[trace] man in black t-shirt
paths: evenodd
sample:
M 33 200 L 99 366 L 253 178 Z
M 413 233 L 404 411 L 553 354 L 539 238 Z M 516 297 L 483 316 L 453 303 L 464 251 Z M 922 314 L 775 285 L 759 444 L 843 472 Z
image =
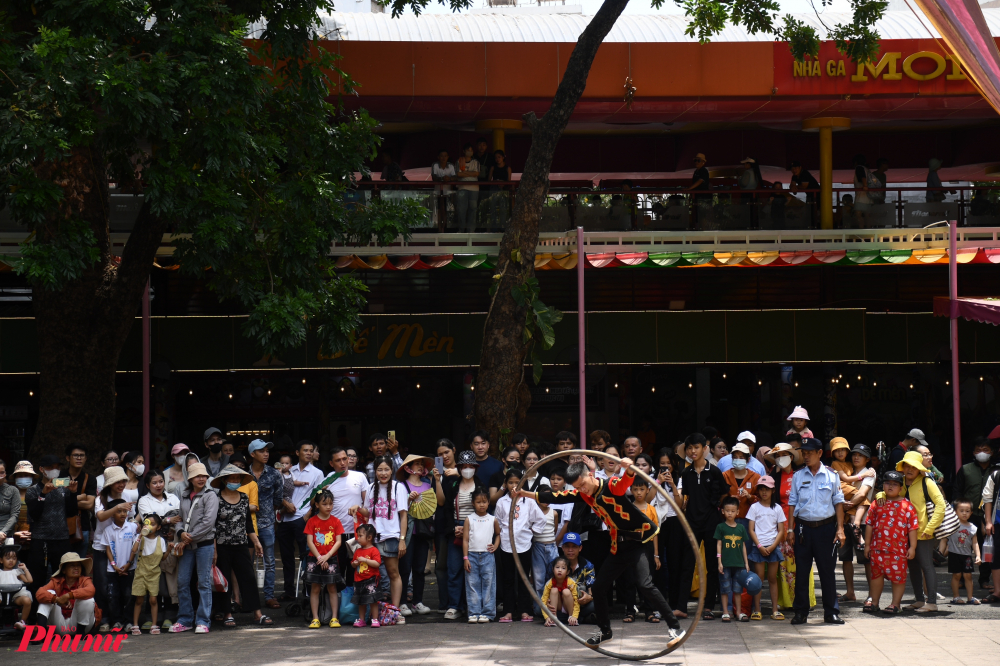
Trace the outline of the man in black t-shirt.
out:
M 710 175 L 706 167 L 707 160 L 703 153 L 697 153 L 693 160 L 695 169 L 692 175 L 692 184 L 687 190 L 696 193 L 693 195 L 694 205 L 692 211 L 691 228 L 698 228 L 700 208 L 710 206 L 711 202 L 710 185 L 709 186 Z
M 77 482 L 77 505 L 80 512 L 76 518 L 78 528 L 70 537 L 70 549 L 81 557 L 85 557 L 90 546 L 90 538 L 94 525 L 94 516 L 93 512 L 97 493 L 97 478 L 93 475 L 83 471 L 87 458 L 87 453 L 82 444 L 74 443 L 66 446 L 64 452 L 68 467 L 60 472 L 60 477 L 68 477 L 72 480 Z
M 806 190 L 820 190 L 820 184 L 810 172 L 802 167 L 801 163 L 797 162 L 792 162 L 790 166 L 790 170 L 792 174 L 790 181 L 790 191 L 795 192 Z M 816 199 L 816 192 L 806 192 L 806 201 L 812 204 Z

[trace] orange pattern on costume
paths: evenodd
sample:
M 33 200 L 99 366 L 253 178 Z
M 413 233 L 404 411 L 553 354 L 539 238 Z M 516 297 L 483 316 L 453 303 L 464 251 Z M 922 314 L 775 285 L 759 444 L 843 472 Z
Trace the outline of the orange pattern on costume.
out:
M 637 533 L 641 542 L 647 542 L 658 534 L 659 526 L 650 524 L 646 515 L 624 496 L 627 489 L 632 485 L 633 477 L 628 475 L 607 480 L 599 480 L 599 490 L 592 496 L 581 493 L 575 489 L 555 492 L 542 490 L 536 491 L 536 500 L 546 504 L 582 503 L 593 509 L 594 513 L 608 526 L 611 538 L 611 554 L 617 553 L 618 531 L 624 532 Z

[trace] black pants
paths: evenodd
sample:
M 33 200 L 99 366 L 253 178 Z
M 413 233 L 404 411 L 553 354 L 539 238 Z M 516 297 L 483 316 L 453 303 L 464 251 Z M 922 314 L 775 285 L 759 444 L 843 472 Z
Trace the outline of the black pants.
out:
M 413 576 L 413 589 L 412 604 L 422 603 L 426 577 L 424 573 L 433 538 L 429 535 L 422 535 L 414 533 L 407 547 L 405 556 L 399 559 L 399 571 L 404 588 L 401 603 L 407 603 L 405 591 L 411 572 Z
M 682 560 L 685 550 L 690 550 L 685 533 L 678 517 L 674 516 L 666 519 L 661 526 L 659 537 L 659 549 L 661 564 L 661 568 L 654 573 L 654 581 L 665 595 L 671 608 L 680 608 L 683 600 L 685 604 L 690 594 L 682 594 L 681 586 L 682 568 Z
M 337 553 L 339 570 L 345 581 L 346 586 L 353 588 L 354 580 L 354 568 L 351 566 L 352 556 L 348 551 L 346 544 L 355 535 L 346 533 L 342 535 L 342 544 Z
M 637 588 L 636 571 L 629 569 L 624 572 L 619 582 L 620 597 L 619 601 L 625 604 L 626 613 L 636 607 L 640 613 L 648 613 L 653 611 L 642 596 L 637 594 Z M 648 570 L 651 576 L 656 572 L 653 542 L 643 543 L 642 558 L 646 561 Z
M 596 528 L 588 531 L 587 536 L 587 540 L 583 542 L 583 546 L 582 550 L 584 558 L 591 562 L 594 567 L 595 571 L 599 571 L 604 562 L 610 554 L 611 541 L 610 536 L 610 532 Z M 609 605 L 613 605 L 614 599 L 613 595 L 614 591 L 613 586 L 607 590 L 607 601 Z
M 131 622 L 133 613 L 132 597 L 131 593 L 134 576 L 134 570 L 130 570 L 127 576 L 123 576 L 115 572 L 106 572 L 106 590 L 109 615 L 107 622 L 112 625 L 119 623 L 123 625 Z
M 233 593 L 232 581 L 234 577 L 238 584 L 241 597 L 241 607 L 244 612 L 255 612 L 261 609 L 260 595 L 257 586 L 256 576 L 249 546 L 245 545 L 233 545 L 217 544 L 216 549 L 217 560 L 216 565 L 230 584 L 228 592 L 224 593 L 213 592 L 213 614 L 221 613 L 226 617 L 231 611 L 231 604 Z
M 24 560 L 34 581 L 28 588 L 33 591 L 48 583 L 52 575 L 58 572 L 61 556 L 70 551 L 70 542 L 68 538 L 59 540 L 32 540 L 31 549 L 26 551 Z
M 304 559 L 308 553 L 306 539 L 304 532 L 305 522 L 303 518 L 276 523 L 275 530 L 275 537 L 281 554 L 284 582 L 284 594 L 294 597 L 296 574 L 295 549 L 297 545 L 300 560 Z
M 794 614 L 805 616 L 809 614 L 809 582 L 811 569 L 814 561 L 820 578 L 823 604 L 825 618 L 839 613 L 836 586 L 836 572 L 837 552 L 834 544 L 837 528 L 836 521 L 819 527 L 809 527 L 798 523 L 795 527 L 795 540 L 794 549 L 796 569 L 795 595 L 793 607 Z
M 719 587 L 718 570 L 716 557 L 717 543 L 714 537 L 717 521 L 706 524 L 698 525 L 692 524 L 691 528 L 698 543 L 704 545 L 706 564 L 706 574 L 707 580 L 700 583 L 705 586 L 706 590 L 704 609 L 708 611 L 714 609 L 719 600 Z M 679 584 L 679 607 L 686 611 L 690 591 L 697 562 L 690 546 L 686 542 L 681 550 L 682 566 L 682 572 Z M 673 548 L 679 548 L 680 544 L 674 543 Z
M 592 589 L 598 626 L 605 632 L 610 631 L 609 606 L 607 602 L 608 594 L 614 581 L 628 571 L 634 571 L 636 587 L 650 610 L 660 612 L 665 622 L 670 626 L 676 628 L 679 624 L 666 600 L 653 583 L 647 560 L 644 556 L 646 545 L 636 541 L 622 541 L 618 543 L 617 553 L 609 555 L 601 566 Z
M 500 549 L 495 552 L 500 556 L 496 559 L 503 561 L 502 586 L 502 593 L 503 609 L 505 614 L 512 614 L 516 620 L 518 614 L 525 613 L 532 616 L 532 600 L 516 567 L 513 554 Z M 526 575 L 530 578 L 531 558 L 531 551 L 517 554 Z

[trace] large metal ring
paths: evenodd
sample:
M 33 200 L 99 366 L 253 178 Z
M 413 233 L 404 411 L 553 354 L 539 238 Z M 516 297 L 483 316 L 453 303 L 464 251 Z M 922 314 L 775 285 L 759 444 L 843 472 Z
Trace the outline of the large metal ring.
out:
M 630 469 L 664 497 L 675 512 L 688 538 L 697 563 L 700 584 L 699 589 L 698 607 L 692 623 L 685 634 L 680 638 L 668 643 L 666 648 L 653 654 L 633 655 L 618 653 L 598 647 L 594 648 L 586 644 L 586 640 L 574 632 L 556 617 L 550 614 L 547 604 L 541 600 L 523 569 L 520 558 L 515 555 L 513 561 L 530 595 L 541 609 L 545 617 L 552 620 L 559 628 L 579 643 L 603 655 L 622 660 L 639 661 L 655 659 L 670 653 L 677 649 L 690 637 L 700 620 L 704 607 L 707 576 L 704 558 L 700 558 L 699 545 L 681 509 L 668 492 L 643 471 L 631 464 Z M 606 453 L 597 451 L 571 449 L 557 452 L 543 458 L 529 468 L 514 490 L 515 495 L 521 490 L 525 480 L 539 470 L 542 465 L 550 461 L 572 455 L 585 455 L 593 457 L 599 457 L 619 463 L 621 459 Z M 509 534 L 513 535 L 515 512 L 512 507 L 509 517 Z

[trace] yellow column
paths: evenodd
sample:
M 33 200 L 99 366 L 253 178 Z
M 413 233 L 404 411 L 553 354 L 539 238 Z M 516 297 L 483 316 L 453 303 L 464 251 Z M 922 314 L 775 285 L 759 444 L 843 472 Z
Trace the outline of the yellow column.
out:
M 811 118 L 803 121 L 803 130 L 809 132 L 819 132 L 820 164 L 820 195 L 819 200 L 821 229 L 832 229 L 833 225 L 832 138 L 833 131 L 845 130 L 850 128 L 850 118 L 829 117 L 827 118 Z
M 505 130 L 520 130 L 522 127 L 522 121 L 518 120 L 500 119 L 485 120 L 477 121 L 476 126 L 476 132 L 492 131 L 493 150 L 505 150 Z

